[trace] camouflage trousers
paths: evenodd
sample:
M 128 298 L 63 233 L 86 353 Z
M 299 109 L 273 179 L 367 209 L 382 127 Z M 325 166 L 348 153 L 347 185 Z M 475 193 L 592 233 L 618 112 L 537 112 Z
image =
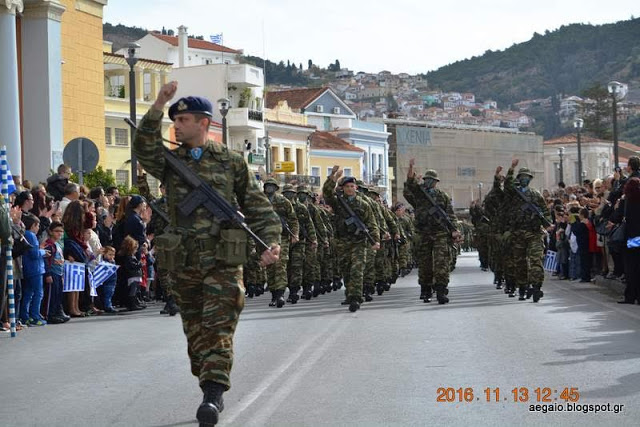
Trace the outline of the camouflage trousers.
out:
M 544 279 L 543 259 L 544 253 L 544 247 L 543 238 L 540 232 L 524 231 L 514 231 L 512 239 L 512 251 L 514 260 L 515 274 L 515 285 L 520 288 L 530 285 L 537 287 L 542 286 Z
M 287 268 L 289 259 L 289 244 L 290 242 L 288 236 L 283 236 L 280 243 L 281 248 L 280 257 L 278 261 L 270 265 L 266 268 L 267 282 L 269 291 L 283 290 L 287 288 L 288 284 Z
M 245 284 L 250 285 L 257 285 L 264 284 L 266 278 L 265 273 L 265 269 L 259 265 L 260 258 L 258 254 L 254 252 L 249 254 L 247 262 L 244 266 L 243 271 L 243 279 Z
M 404 269 L 408 268 L 410 261 L 410 246 L 408 241 L 398 247 L 398 263 L 399 269 Z
M 292 292 L 297 292 L 302 286 L 305 262 L 306 242 L 299 242 L 290 246 L 288 268 L 288 281 L 289 287 Z
M 368 284 L 374 284 L 376 280 L 376 251 L 372 249 L 368 244 L 365 248 L 365 260 L 364 258 L 365 267 L 363 275 L 363 283 Z
M 505 247 L 503 243 L 502 233 L 491 233 L 489 241 L 489 265 L 491 269 L 496 275 L 500 277 L 504 273 L 504 269 Z
M 447 233 L 437 233 L 429 234 L 422 232 L 419 237 L 419 241 L 417 245 L 417 258 L 419 270 L 419 283 L 424 286 L 433 285 L 438 285 L 447 286 L 449 282 L 449 277 L 451 265 L 450 243 L 451 239 Z
M 502 234 L 501 244 L 503 251 L 503 268 L 505 280 L 508 286 L 515 286 L 518 265 L 513 248 L 514 237 L 512 232 L 508 231 Z
M 483 229 L 481 230 L 476 230 L 474 236 L 474 242 L 479 254 L 479 258 L 481 266 L 485 268 L 489 265 L 489 234 Z
M 222 266 L 218 266 L 204 270 L 192 267 L 183 268 L 171 273 L 171 279 L 166 282 L 179 307 L 184 331 L 186 336 L 192 374 L 199 378 L 200 384 L 208 380 L 222 384 L 230 389 L 230 374 L 233 362 L 233 338 L 240 315 L 245 303 L 242 266 Z
M 320 265 L 320 280 L 323 282 L 331 282 L 333 279 L 333 259 L 335 255 L 334 250 L 334 245 L 330 241 L 329 247 L 323 248 L 322 249 L 323 254 L 319 263 Z
M 389 241 L 381 241 L 381 247 L 379 251 L 375 251 L 375 282 L 386 282 L 388 275 L 388 255 Z
M 365 241 L 356 242 L 341 239 L 339 246 L 341 251 L 338 255 L 340 262 L 340 267 L 343 274 L 346 289 L 345 292 L 347 299 L 352 298 L 362 303 L 363 281 L 363 277 L 365 265 L 365 252 L 367 244 Z
M 339 255 L 342 250 L 341 243 L 338 239 L 334 239 L 332 245 L 333 243 L 333 255 L 332 260 L 333 266 L 332 271 L 334 279 L 341 278 L 342 276 L 340 265 L 340 260 Z
M 307 242 L 305 252 L 305 256 L 303 278 L 303 285 L 312 285 L 320 280 L 320 259 L 322 255 L 322 249 L 319 243 L 315 250 L 311 245 L 311 243 Z

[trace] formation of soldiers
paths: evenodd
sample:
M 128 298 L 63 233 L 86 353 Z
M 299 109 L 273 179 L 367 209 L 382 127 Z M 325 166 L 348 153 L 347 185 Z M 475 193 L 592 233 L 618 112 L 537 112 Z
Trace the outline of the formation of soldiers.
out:
M 357 310 L 362 302 L 373 300 L 374 294 L 380 295 L 389 290 L 398 278 L 409 274 L 415 264 L 413 252 L 415 233 L 413 218 L 402 203 L 390 208 L 383 202 L 378 191 L 351 177 L 333 181 L 330 177 L 323 187 L 323 196 L 313 192 L 307 185 L 279 184 L 273 177 L 264 181 L 263 189 L 281 220 L 282 227 L 280 260 L 266 268 L 261 266 L 253 242 L 249 242 L 251 255 L 244 269 L 246 295 L 251 298 L 261 295 L 267 290 L 272 294 L 269 306 L 280 308 L 285 305 L 285 290 L 290 290 L 286 302 L 296 304 L 301 298 L 307 300 L 336 291 L 347 285 L 345 304 L 352 311 Z M 346 224 L 349 220 L 349 215 L 342 207 L 340 200 L 348 204 L 353 203 L 357 218 L 367 223 L 366 228 L 374 244 L 368 244 L 366 235 Z M 353 197 L 345 196 L 344 184 L 355 188 Z M 334 167 L 333 178 L 338 174 L 338 168 Z M 361 251 L 362 256 L 353 256 Z
M 515 297 L 517 290 L 520 301 L 533 298 L 533 302 L 537 302 L 545 295 L 541 289 L 544 278 L 543 262 L 544 244 L 544 228 L 551 226 L 551 217 L 542 195 L 536 190 L 528 187 L 533 175 L 528 168 L 520 168 L 516 175 L 515 168 L 518 164 L 517 158 L 512 164 L 505 178 L 502 174 L 502 166 L 496 169 L 493 186 L 482 203 L 474 202 L 470 208 L 471 219 L 474 226 L 474 240 L 479 253 L 481 268 L 485 270 L 490 269 L 494 274 L 494 283 L 497 289 L 502 289 L 510 297 Z

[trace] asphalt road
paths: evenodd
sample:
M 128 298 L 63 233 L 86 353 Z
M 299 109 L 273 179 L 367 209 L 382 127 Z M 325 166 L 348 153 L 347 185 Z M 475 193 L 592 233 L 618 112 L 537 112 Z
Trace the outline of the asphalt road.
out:
M 640 417 L 640 306 L 615 305 L 616 296 L 594 285 L 547 280 L 544 297 L 539 304 L 518 301 L 493 288 L 491 274 L 479 271 L 474 253 L 462 255 L 450 283 L 450 305 L 419 302 L 416 272 L 401 280 L 394 288 L 353 314 L 340 304 L 342 291 L 279 309 L 267 307 L 267 295 L 248 301 L 236 334 L 232 389 L 226 394 L 221 426 L 314 426 L 489 425 L 638 425 Z M 136 314 L 73 320 L 67 324 L 28 329 L 15 339 L 0 334 L 0 426 L 195 426 L 195 412 L 202 396 L 195 379 L 191 376 L 179 317 L 159 316 L 157 306 Z M 581 405 L 625 405 L 620 412 L 586 413 L 570 409 L 562 397 L 564 390 Z M 551 410 L 562 406 L 563 412 L 532 412 L 539 399 L 548 398 Z

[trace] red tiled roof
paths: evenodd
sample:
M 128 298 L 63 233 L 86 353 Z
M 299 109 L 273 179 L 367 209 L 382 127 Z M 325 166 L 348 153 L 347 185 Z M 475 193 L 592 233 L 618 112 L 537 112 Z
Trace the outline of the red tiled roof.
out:
M 237 54 L 242 53 L 237 50 L 231 49 L 227 47 L 203 40 L 196 39 L 192 38 L 188 38 L 188 48 L 216 51 L 220 52 Z M 151 34 L 157 38 L 176 47 L 178 46 L 178 36 L 170 36 L 151 32 Z
M 322 87 L 318 88 L 295 89 L 271 92 L 267 92 L 266 97 L 266 107 L 272 109 L 276 107 L 280 101 L 287 101 L 288 106 L 293 110 L 300 110 L 305 107 L 329 88 Z
M 316 131 L 311 136 L 311 148 L 314 149 L 335 150 L 342 151 L 363 152 L 365 151 L 332 134 L 328 132 Z

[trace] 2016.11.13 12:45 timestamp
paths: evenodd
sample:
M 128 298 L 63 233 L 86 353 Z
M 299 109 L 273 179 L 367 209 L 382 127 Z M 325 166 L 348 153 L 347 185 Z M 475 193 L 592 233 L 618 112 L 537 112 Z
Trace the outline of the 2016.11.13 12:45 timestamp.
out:
M 436 401 L 445 403 L 458 402 L 466 402 L 468 403 L 476 401 L 489 402 L 502 402 L 527 403 L 532 402 L 547 403 L 551 403 L 555 401 L 578 402 L 580 398 L 580 394 L 577 387 L 516 387 L 509 390 L 498 387 L 487 387 L 482 389 L 480 393 L 476 393 L 473 387 L 438 387 L 436 394 Z

